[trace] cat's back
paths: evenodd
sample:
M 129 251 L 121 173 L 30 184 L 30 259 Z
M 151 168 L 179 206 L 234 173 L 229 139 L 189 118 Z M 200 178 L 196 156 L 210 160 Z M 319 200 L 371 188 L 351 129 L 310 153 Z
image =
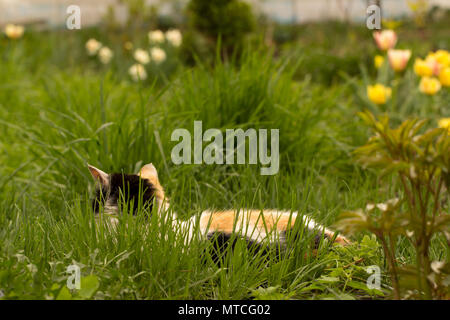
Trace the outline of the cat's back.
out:
M 309 230 L 319 234 L 323 233 L 326 237 L 330 239 L 334 237 L 334 232 L 315 222 L 311 217 L 300 215 L 294 211 L 271 209 L 260 210 L 256 209 L 229 209 L 231 210 L 211 211 L 207 210 L 202 213 L 199 220 L 199 227 L 200 231 L 203 235 L 208 237 L 213 234 L 218 233 L 229 236 L 235 233 L 252 241 L 261 242 L 266 239 L 283 241 L 285 238 L 286 231 L 293 228 L 296 221 L 300 218 L 303 225 Z M 351 242 L 339 234 L 334 241 L 344 245 Z

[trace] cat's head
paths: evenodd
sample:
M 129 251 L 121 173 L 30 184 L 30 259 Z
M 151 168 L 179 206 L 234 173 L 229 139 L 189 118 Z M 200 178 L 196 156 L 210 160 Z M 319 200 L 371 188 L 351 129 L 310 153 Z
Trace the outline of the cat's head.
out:
M 151 163 L 142 167 L 138 174 L 106 173 L 99 169 L 88 164 L 88 168 L 92 176 L 97 183 L 96 193 L 92 203 L 93 210 L 96 214 L 100 212 L 100 207 L 103 207 L 105 212 L 109 214 L 115 214 L 119 212 L 119 201 L 127 200 L 129 210 L 133 210 L 133 214 L 135 214 L 140 202 L 151 212 L 154 199 L 159 209 L 168 204 L 166 202 L 164 191 L 159 181 L 157 172 L 155 167 Z M 141 201 L 138 200 L 141 196 Z

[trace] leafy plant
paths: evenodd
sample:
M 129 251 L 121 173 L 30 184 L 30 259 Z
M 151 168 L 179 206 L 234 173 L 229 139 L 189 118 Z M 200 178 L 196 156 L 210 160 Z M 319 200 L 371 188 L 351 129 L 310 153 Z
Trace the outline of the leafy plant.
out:
M 332 251 L 328 252 L 322 259 L 327 262 L 323 272 L 319 278 L 299 290 L 300 295 L 315 293 L 319 299 L 332 299 L 353 300 L 357 297 L 374 298 L 384 297 L 388 291 L 387 288 L 372 288 L 367 285 L 367 281 L 369 276 L 368 267 L 379 264 L 381 259 L 380 245 L 376 240 L 375 236 L 370 237 L 366 234 L 361 241 L 345 247 L 338 246 L 334 246 Z
M 368 143 L 355 151 L 356 159 L 364 166 L 378 169 L 382 176 L 394 174 L 403 191 L 401 197 L 389 200 L 385 203 L 368 204 L 364 210 L 342 212 L 337 227 L 347 233 L 366 230 L 374 233 L 382 245 L 389 267 L 395 299 L 403 297 L 414 298 L 450 298 L 450 284 L 449 261 L 430 261 L 430 247 L 432 239 L 439 233 L 443 233 L 450 245 L 450 216 L 448 212 L 448 192 L 450 185 L 450 135 L 446 129 L 435 128 L 419 133 L 427 121 L 415 119 L 406 120 L 398 128 L 390 129 L 389 118 L 385 115 L 378 120 L 369 112 L 359 113 L 365 123 L 375 131 L 375 136 L 369 139 Z M 396 242 L 399 236 L 405 236 L 413 246 L 416 254 L 416 266 L 399 266 L 396 254 Z M 380 213 L 375 215 L 376 210 Z
M 75 300 L 84 299 L 91 299 L 97 291 L 100 285 L 98 278 L 94 275 L 83 277 L 80 280 L 80 290 L 73 289 L 73 293 L 64 285 L 60 288 L 57 284 L 52 287 L 54 290 L 60 289 L 56 297 L 57 300 L 68 300 L 77 299 Z

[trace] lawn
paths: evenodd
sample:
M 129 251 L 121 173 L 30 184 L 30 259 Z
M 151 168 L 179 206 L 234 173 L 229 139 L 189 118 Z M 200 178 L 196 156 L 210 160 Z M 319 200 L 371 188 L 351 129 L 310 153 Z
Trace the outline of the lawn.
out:
M 333 226 L 341 212 L 365 207 L 367 203 L 380 203 L 403 194 L 399 182 L 391 174 L 381 178 L 377 171 L 365 168 L 356 161 L 353 151 L 366 143 L 373 133 L 357 113 L 367 109 L 378 115 L 387 112 L 394 127 L 410 117 L 429 118 L 425 128 L 437 127 L 439 119 L 450 117 L 450 90 L 445 86 L 435 95 L 426 95 L 418 90 L 420 79 L 413 70 L 414 59 L 426 56 L 430 50 L 450 49 L 450 19 L 442 19 L 419 34 L 410 20 L 397 28 L 398 47 L 413 50 L 407 70 L 398 74 L 390 70 L 387 61 L 377 70 L 373 64 L 374 54 L 379 54 L 371 32 L 364 27 L 339 23 L 325 23 L 287 28 L 279 25 L 273 45 L 264 44 L 256 32 L 236 56 L 225 57 L 209 53 L 191 54 L 190 48 L 165 45 L 167 59 L 162 63 L 149 65 L 147 80 L 134 82 L 128 71 L 133 62 L 132 52 L 123 47 L 129 41 L 135 48 L 148 46 L 147 29 L 131 35 L 125 31 L 112 33 L 101 27 L 78 30 L 27 31 L 19 40 L 0 37 L 0 294 L 7 299 L 284 299 L 386 299 L 391 297 L 392 285 L 381 244 L 370 232 L 360 232 L 351 236 L 353 244 L 343 248 L 324 241 L 314 255 L 310 234 L 302 234 L 282 256 L 255 254 L 240 242 L 222 265 L 215 264 L 204 255 L 209 243 L 195 241 L 187 248 L 181 240 L 183 233 L 172 229 L 165 218 L 154 214 L 147 220 L 141 210 L 135 218 L 124 214 L 116 232 L 102 224 L 96 227 L 91 207 L 94 185 L 87 163 L 109 172 L 136 173 L 143 164 L 153 162 L 173 208 L 183 220 L 209 208 L 280 208 L 310 215 L 326 226 Z M 195 120 L 203 121 L 203 129 L 279 129 L 280 170 L 275 176 L 260 175 L 260 165 L 247 164 L 221 165 L 192 164 L 174 165 L 170 152 L 177 142 L 170 140 L 174 129 L 185 128 L 192 132 Z M 85 44 L 92 37 L 111 47 L 114 56 L 109 64 L 103 64 L 86 53 Z M 397 263 L 407 265 L 417 261 L 414 248 L 403 235 L 395 239 Z M 393 88 L 389 102 L 378 106 L 367 97 L 366 86 L 381 82 Z M 447 240 L 441 233 L 432 238 L 430 261 L 448 261 L 450 252 Z M 69 290 L 66 286 L 69 265 L 78 265 L 81 270 L 83 291 Z M 367 266 L 381 267 L 381 289 L 369 289 Z M 448 214 L 448 190 L 441 209 Z

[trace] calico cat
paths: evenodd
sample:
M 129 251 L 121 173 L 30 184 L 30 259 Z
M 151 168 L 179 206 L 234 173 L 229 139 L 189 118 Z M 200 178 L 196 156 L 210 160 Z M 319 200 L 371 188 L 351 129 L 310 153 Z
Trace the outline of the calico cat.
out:
M 194 216 L 187 221 L 174 220 L 188 228 L 189 235 L 186 239 L 190 239 L 194 236 L 194 232 L 199 232 L 200 239 L 210 239 L 218 235 L 224 242 L 235 234 L 251 243 L 261 244 L 265 241 L 271 242 L 278 241 L 282 243 L 286 241 L 286 234 L 294 225 L 297 218 L 304 219 L 305 226 L 310 230 L 331 239 L 343 246 L 351 242 L 342 235 L 335 236 L 334 232 L 316 223 L 312 218 L 299 215 L 295 212 L 272 209 L 261 210 L 249 209 L 231 210 L 213 211 L 208 210 L 201 213 L 199 217 Z M 142 196 L 143 204 L 147 206 L 150 213 L 154 203 L 158 206 L 157 211 L 169 210 L 169 202 L 159 181 L 156 169 L 151 163 L 141 167 L 139 174 L 126 174 L 116 173 L 108 174 L 92 166 L 88 165 L 91 174 L 95 180 L 99 182 L 93 202 L 93 210 L 97 215 L 102 205 L 106 214 L 113 215 L 118 213 L 120 195 L 125 193 L 125 198 L 135 204 L 130 209 L 135 211 L 139 204 L 138 197 Z M 111 218 L 114 224 L 118 222 L 117 218 Z

